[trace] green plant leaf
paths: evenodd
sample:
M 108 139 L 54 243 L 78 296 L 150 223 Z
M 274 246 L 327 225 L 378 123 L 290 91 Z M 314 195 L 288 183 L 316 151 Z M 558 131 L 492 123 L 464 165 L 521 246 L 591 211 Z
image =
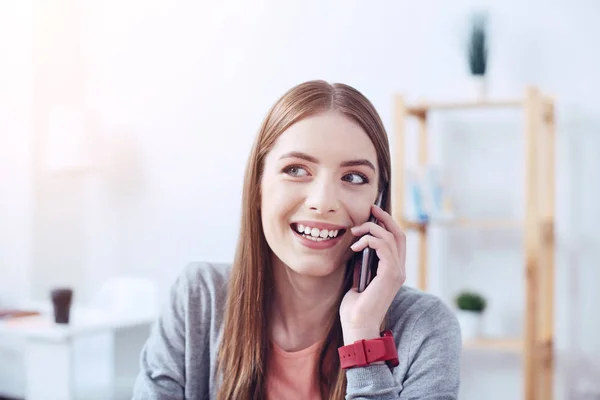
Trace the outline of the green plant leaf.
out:
M 476 293 L 466 291 L 459 294 L 455 299 L 456 305 L 459 309 L 466 311 L 471 311 L 480 313 L 484 311 L 486 307 L 486 300 L 480 295 Z

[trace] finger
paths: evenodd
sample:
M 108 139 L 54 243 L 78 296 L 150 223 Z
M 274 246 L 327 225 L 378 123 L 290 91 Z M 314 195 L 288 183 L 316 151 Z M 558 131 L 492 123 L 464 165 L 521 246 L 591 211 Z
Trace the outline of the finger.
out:
M 378 222 L 382 223 L 384 228 L 391 233 L 395 238 L 397 243 L 400 248 L 405 248 L 406 238 L 404 231 L 401 228 L 399 224 L 395 221 L 391 215 L 384 210 L 377 206 L 373 204 L 372 209 L 373 214 L 378 220 Z
M 391 284 L 395 291 L 401 287 L 404 283 L 406 279 L 406 272 L 403 267 L 395 268 L 385 268 L 387 265 L 387 263 L 381 263 L 377 271 L 377 275 L 374 277 L 369 286 L 373 286 L 375 288 L 379 288 L 375 292 L 380 292 L 382 291 Z
M 387 230 L 382 226 L 375 223 L 369 221 L 351 229 L 352 234 L 356 236 L 360 236 L 369 233 L 376 237 L 382 238 L 382 239 L 390 241 L 395 241 L 395 238 L 393 234 Z
M 353 251 L 358 252 L 362 251 L 367 246 L 375 251 L 379 259 L 378 274 L 389 275 L 392 279 L 396 279 L 396 277 L 401 277 L 405 275 L 403 263 L 399 258 L 398 252 L 394 245 L 392 245 L 382 239 L 374 237 L 370 235 L 365 235 L 351 247 Z
M 358 252 L 362 251 L 367 246 L 376 251 L 386 246 L 389 247 L 386 241 L 380 238 L 375 237 L 371 235 L 364 235 L 356 242 L 350 246 L 353 251 Z
M 398 264 L 397 260 L 398 258 L 397 253 L 394 247 L 389 245 L 389 244 L 381 239 L 369 235 L 365 235 L 357 242 L 351 247 L 357 253 L 368 247 L 375 251 L 380 261 L 387 265 L 393 266 Z
M 404 233 L 401 228 L 399 224 L 395 221 L 391 215 L 381 208 L 375 205 L 372 205 L 372 213 L 378 220 L 378 222 L 382 223 L 386 229 L 395 235 L 401 236 L 405 234 Z

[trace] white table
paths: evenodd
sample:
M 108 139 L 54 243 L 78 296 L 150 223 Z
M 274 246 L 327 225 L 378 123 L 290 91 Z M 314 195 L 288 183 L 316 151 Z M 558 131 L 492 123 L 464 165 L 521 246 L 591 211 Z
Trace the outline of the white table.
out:
M 69 325 L 54 324 L 52 315 L 47 312 L 40 316 L 24 317 L 0 322 L 0 335 L 12 335 L 25 341 L 24 361 L 26 378 L 25 395 L 26 400 L 75 400 L 74 368 L 73 344 L 76 339 L 85 335 L 100 333 L 111 333 L 113 337 L 113 378 L 112 399 L 120 398 L 119 393 L 130 392 L 139 368 L 139 354 L 155 318 L 155 315 L 121 315 L 93 309 L 73 310 Z

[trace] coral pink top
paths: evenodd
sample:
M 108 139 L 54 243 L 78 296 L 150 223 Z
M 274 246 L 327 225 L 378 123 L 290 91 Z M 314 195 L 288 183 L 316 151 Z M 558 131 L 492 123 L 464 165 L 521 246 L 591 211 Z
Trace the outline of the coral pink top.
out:
M 267 398 L 270 400 L 279 400 L 283 399 L 288 400 L 321 400 L 317 372 L 317 361 L 319 354 L 320 346 L 323 342 L 319 341 L 309 347 L 299 351 L 291 352 L 285 351 L 273 343 L 269 358 L 267 375 L 266 380 Z

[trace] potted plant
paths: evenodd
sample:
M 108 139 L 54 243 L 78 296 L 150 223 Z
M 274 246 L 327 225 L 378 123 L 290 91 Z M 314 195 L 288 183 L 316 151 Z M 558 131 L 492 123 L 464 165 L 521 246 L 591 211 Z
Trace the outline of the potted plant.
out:
M 488 63 L 488 46 L 489 42 L 487 28 L 487 16 L 483 13 L 477 13 L 472 16 L 467 44 L 468 62 L 474 92 L 477 100 L 482 101 L 485 99 L 487 90 L 486 83 L 486 75 Z
M 481 321 L 482 315 L 486 307 L 486 301 L 484 297 L 477 293 L 469 291 L 462 291 L 455 299 L 458 310 L 457 312 L 457 316 L 462 332 L 463 340 L 470 340 L 478 338 L 481 333 Z

